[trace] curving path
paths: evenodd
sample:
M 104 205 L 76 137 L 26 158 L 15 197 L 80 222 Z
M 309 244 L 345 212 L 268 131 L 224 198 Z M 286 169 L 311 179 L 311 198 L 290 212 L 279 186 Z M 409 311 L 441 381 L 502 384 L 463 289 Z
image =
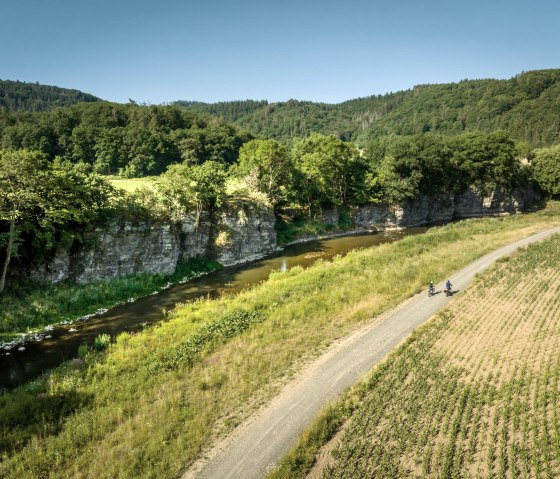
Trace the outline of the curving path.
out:
M 383 321 L 365 327 L 345 340 L 333 351 L 328 352 L 313 363 L 307 371 L 286 388 L 258 415 L 231 435 L 227 444 L 214 454 L 196 475 L 192 470 L 184 476 L 205 479 L 224 479 L 228 478 L 245 479 L 260 478 L 288 452 L 301 434 L 325 405 L 333 400 L 370 370 L 417 327 L 429 319 L 452 299 L 441 293 L 430 298 L 422 291 L 385 316 Z M 476 274 L 481 272 L 502 256 L 510 255 L 518 248 L 538 241 L 560 232 L 560 228 L 554 228 L 504 246 L 482 257 L 451 276 L 454 292 L 465 289 Z M 442 292 L 444 285 L 438 284 L 435 289 Z

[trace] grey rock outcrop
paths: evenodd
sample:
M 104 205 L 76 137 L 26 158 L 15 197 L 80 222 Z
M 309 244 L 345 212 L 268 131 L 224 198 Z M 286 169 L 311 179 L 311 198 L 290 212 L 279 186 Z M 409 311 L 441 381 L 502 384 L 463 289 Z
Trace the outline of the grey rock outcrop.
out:
M 535 193 L 531 189 L 517 191 L 510 193 L 495 191 L 486 194 L 481 189 L 473 188 L 456 195 L 451 194 L 423 197 L 396 204 L 378 203 L 352 208 L 349 213 L 357 229 L 378 230 L 418 226 L 445 221 L 475 217 L 496 216 L 519 213 L 527 209 L 536 199 Z M 333 218 L 339 214 L 334 208 L 322 213 L 321 218 L 325 221 L 335 225 Z
M 245 203 L 234 207 L 224 208 L 218 212 L 215 223 L 216 227 L 211 238 L 209 257 L 214 258 L 222 264 L 227 266 L 258 259 L 264 255 L 277 249 L 277 237 L 275 227 L 275 216 L 271 208 L 265 208 L 258 205 Z
M 159 224 L 155 223 L 144 223 L 136 225 L 126 224 L 96 230 L 86 234 L 84 245 L 68 250 L 59 250 L 50 264 L 39 266 L 30 273 L 33 279 L 51 282 L 69 280 L 79 283 L 85 283 L 141 273 L 155 273 L 170 274 L 174 272 L 179 262 L 197 256 L 207 256 L 227 266 L 260 258 L 277 249 L 274 214 L 271 208 L 247 202 L 227 205 L 212 216 L 204 213 L 197 229 L 193 217 L 187 217 L 176 223 Z
M 108 229 L 98 229 L 85 235 L 85 245 L 70 250 L 59 250 L 50 264 L 43 265 L 32 272 L 31 278 L 52 282 L 57 282 L 68 279 L 80 283 L 85 283 L 101 279 L 120 277 L 140 273 L 155 273 L 170 274 L 174 272 L 180 255 L 178 229 L 176 225 L 168 224 L 163 225 L 145 223 L 137 225 L 126 224 L 112 227 Z
M 67 280 L 84 283 L 141 273 L 157 273 L 170 274 L 174 272 L 179 262 L 198 256 L 207 256 L 227 266 L 258 259 L 278 250 L 275 227 L 275 218 L 272 208 L 248 201 L 227 204 L 213 214 L 203 213 L 197 228 L 194 217 L 186 217 L 176 223 L 159 224 L 155 223 L 125 224 L 87 233 L 84 244 L 69 251 L 60 250 L 50 264 L 37 267 L 31 274 L 31 278 L 51 282 Z M 486 195 L 476 187 L 457 195 L 442 195 L 430 197 L 422 197 L 397 204 L 373 204 L 352 208 L 349 213 L 357 231 L 419 226 L 431 223 L 471 217 L 494 216 L 521 212 L 534 202 L 535 196 L 531 190 L 520 191 L 509 194 L 494 191 Z M 322 210 L 321 217 L 325 222 L 334 225 L 338 224 L 339 212 L 334 208 Z

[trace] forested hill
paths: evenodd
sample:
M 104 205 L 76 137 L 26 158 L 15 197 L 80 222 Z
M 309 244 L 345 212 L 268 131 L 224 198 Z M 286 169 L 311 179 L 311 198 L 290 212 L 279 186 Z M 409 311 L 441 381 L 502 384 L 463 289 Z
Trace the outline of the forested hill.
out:
M 194 102 L 176 102 L 183 107 L 225 118 L 254 133 L 280 139 L 307 135 L 313 132 L 336 135 L 343 139 L 351 139 L 363 144 L 369 139 L 391 134 L 407 135 L 430 131 L 448 134 L 457 134 L 467 130 L 492 131 L 503 129 L 519 140 L 526 140 L 538 147 L 560 142 L 560 69 L 524 72 L 508 80 L 467 80 L 456 83 L 416 86 L 409 90 L 351 100 L 338 104 L 319 103 L 291 100 L 277 103 L 249 100 L 209 104 Z
M 54 86 L 16 81 L 4 80 L 0 80 L 0 107 L 11 111 L 38 112 L 49 110 L 56 107 L 64 107 L 73 105 L 82 102 L 90 102 L 99 101 L 100 99 L 92 95 L 73 89 L 67 89 Z
M 29 149 L 41 151 L 51 160 L 60 157 L 73 163 L 84 163 L 92 165 L 95 171 L 102 174 L 119 174 L 129 177 L 161 174 L 172 163 L 187 161 L 193 164 L 202 163 L 211 160 L 230 165 L 236 161 L 240 146 L 252 139 L 252 135 L 215 117 L 204 115 L 170 106 L 144 106 L 131 103 L 121 104 L 100 101 L 73 105 L 44 112 L 12 112 L 0 109 L 0 147 L 9 150 Z

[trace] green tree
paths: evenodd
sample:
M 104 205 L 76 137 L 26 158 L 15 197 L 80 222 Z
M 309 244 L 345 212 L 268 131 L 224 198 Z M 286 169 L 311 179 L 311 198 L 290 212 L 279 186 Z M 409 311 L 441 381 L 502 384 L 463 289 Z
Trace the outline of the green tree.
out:
M 22 224 L 29 221 L 45 207 L 44 202 L 45 194 L 48 187 L 48 177 L 45 173 L 47 169 L 48 163 L 45 157 L 42 153 L 26 151 L 0 151 L 0 220 L 8 223 L 9 229 L 3 238 L 6 245 L 5 254 L 0 280 L 0 292 L 4 291 L 7 272 L 12 258 L 17 255 L 20 236 L 22 229 Z
M 534 177 L 544 191 L 552 195 L 560 195 L 560 144 L 553 147 L 540 149 L 536 151 L 533 163 L 534 173 Z
M 179 217 L 189 211 L 194 211 L 196 215 L 195 220 L 195 227 L 199 226 L 201 214 L 204 209 L 211 211 L 220 206 L 225 196 L 225 185 L 227 174 L 224 166 L 217 162 L 209 161 L 199 165 L 190 165 L 186 163 L 171 165 L 156 183 L 156 187 L 161 194 L 167 206 L 175 217 Z
M 364 176 L 366 169 L 366 164 L 360 155 L 356 147 L 351 143 L 345 142 L 333 136 L 324 136 L 315 134 L 295 143 L 292 151 L 297 165 L 304 179 L 303 194 L 311 208 L 312 203 L 341 205 L 354 204 L 362 202 L 364 186 Z
M 462 175 L 463 183 L 467 186 L 478 184 L 488 189 L 498 188 L 503 189 L 510 189 L 515 186 L 520 174 L 521 164 L 517 158 L 516 146 L 507 133 L 500 131 L 488 134 L 482 133 L 469 133 L 452 138 L 450 142 L 453 153 L 453 164 Z
M 283 145 L 273 140 L 265 140 L 257 139 L 245 143 L 241 148 L 239 154 L 239 163 L 237 171 L 240 174 L 247 177 L 254 188 L 266 194 L 273 205 L 277 205 L 284 201 L 288 198 L 289 190 L 293 180 L 293 173 L 294 167 L 290 157 L 288 149 Z
M 75 240 L 81 240 L 83 228 L 90 226 L 102 218 L 103 214 L 111 210 L 118 193 L 109 182 L 99 175 L 92 173 L 92 166 L 84 163 L 73 164 L 57 157 L 53 163 L 49 164 L 45 173 L 48 177 L 48 188 L 44 196 L 44 208 L 37 220 L 37 224 L 34 233 L 34 241 L 47 251 L 51 251 L 58 246 L 70 247 Z
M 104 130 L 97 138 L 94 148 L 95 154 L 94 169 L 97 173 L 104 174 L 115 174 L 121 168 L 125 167 L 128 159 L 126 150 L 123 145 L 122 126 Z
M 115 191 L 109 183 L 99 176 L 91 174 L 91 166 L 81 163 L 76 165 L 57 159 L 51 164 L 41 152 L 22 150 L 0 151 L 0 229 L 5 223 L 7 231 L 1 236 L 6 247 L 0 280 L 0 292 L 4 289 L 9 265 L 13 258 L 19 256 L 22 249 L 26 252 L 28 262 L 44 259 L 48 253 L 60 246 L 70 247 L 75 239 L 81 239 L 82 229 L 100 218 L 101 213 L 109 209 Z

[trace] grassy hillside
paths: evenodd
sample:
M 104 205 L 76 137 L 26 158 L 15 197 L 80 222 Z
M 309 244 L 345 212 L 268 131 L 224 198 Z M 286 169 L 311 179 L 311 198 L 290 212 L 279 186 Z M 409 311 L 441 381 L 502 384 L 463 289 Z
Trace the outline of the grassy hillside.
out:
M 100 101 L 100 99 L 90 94 L 73 89 L 69 89 L 35 83 L 5 80 L 0 80 L 0 107 L 15 112 L 39 112 L 49 110 L 58 107 L 65 107 L 82 102 L 91 102 Z
M 474 284 L 428 324 L 419 330 L 383 364 L 379 366 L 366 383 L 355 388 L 315 426 L 306 443 L 313 435 L 327 439 L 326 431 L 334 432 L 337 420 L 352 411 L 334 450 L 311 476 L 315 478 L 396 477 L 440 478 L 445 477 L 531 477 L 560 478 L 560 422 L 559 409 L 560 387 L 560 239 L 558 235 L 510 259 L 506 258 L 476 280 Z M 304 463 L 309 465 L 314 455 L 302 445 L 273 477 L 306 477 Z
M 493 131 L 504 128 L 517 140 L 526 140 L 538 146 L 549 145 L 560 141 L 560 69 L 525 72 L 507 80 L 467 80 L 456 83 L 433 85 L 420 85 L 405 91 L 351 100 L 338 104 L 313 103 L 293 100 L 275 103 L 248 101 L 208 104 L 189 102 L 177 102 L 186 108 L 223 117 L 254 133 L 276 138 L 287 139 L 293 136 L 304 136 L 314 132 L 336 135 L 344 139 L 356 139 L 363 144 L 369 139 L 391 134 L 408 135 L 430 131 L 448 134 L 456 134 L 467 130 Z
M 168 322 L 135 335 L 121 334 L 105 353 L 90 353 L 81 361 L 73 361 L 33 382 L 0 396 L 0 477 L 173 477 L 178 475 L 217 437 L 229 431 L 262 403 L 278 392 L 284 381 L 308 359 L 317 356 L 333 341 L 423 288 L 429 279 L 440 279 L 494 248 L 560 222 L 559 204 L 553 204 L 547 210 L 533 214 L 481 220 L 470 220 L 434 229 L 424 235 L 409 237 L 398 242 L 352 253 L 333 262 L 321 262 L 306 270 L 295 268 L 285 273 L 276 273 L 266 282 L 239 294 L 216 300 L 203 300 L 178 307 Z

